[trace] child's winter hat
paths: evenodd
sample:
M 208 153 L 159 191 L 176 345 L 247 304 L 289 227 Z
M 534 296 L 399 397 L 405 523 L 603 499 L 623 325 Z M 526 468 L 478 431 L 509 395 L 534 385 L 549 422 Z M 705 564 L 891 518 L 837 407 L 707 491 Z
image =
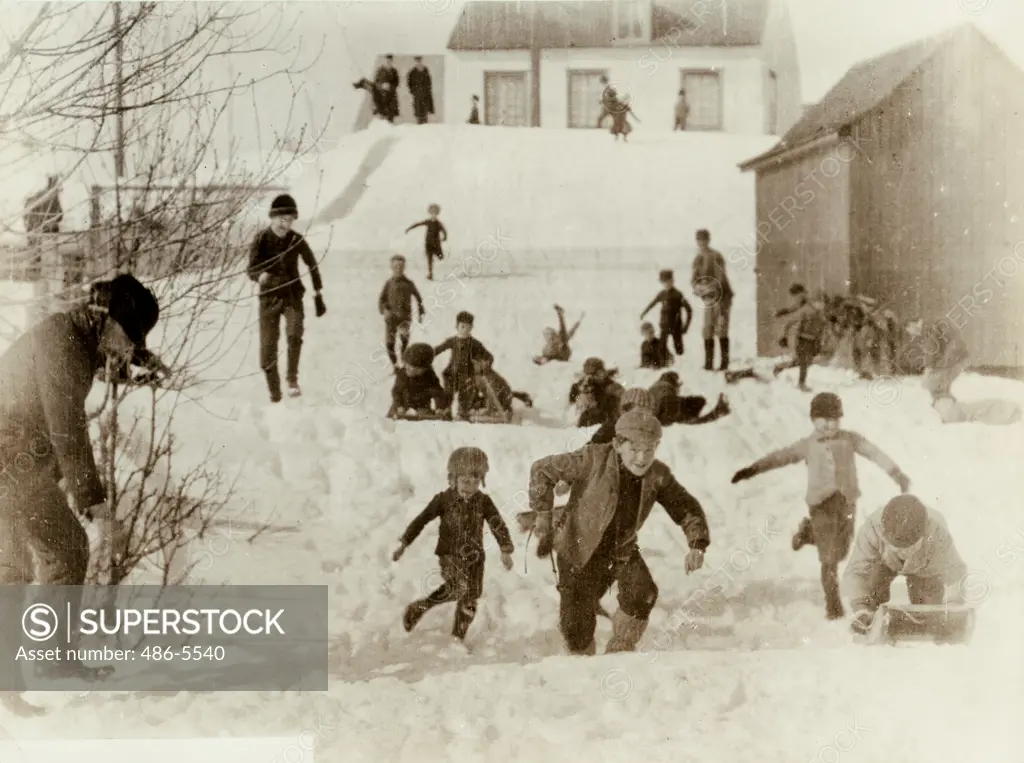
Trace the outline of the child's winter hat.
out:
M 620 408 L 624 413 L 634 409 L 641 409 L 653 411 L 655 404 L 654 396 L 648 389 L 640 387 L 636 387 L 625 390 L 620 397 Z
M 669 269 L 662 269 L 659 274 L 659 279 L 661 282 L 665 282 L 674 278 L 674 274 L 673 270 Z
M 416 343 L 409 346 L 403 354 L 403 361 L 407 366 L 424 369 L 430 367 L 434 359 L 434 350 L 430 345 L 423 343 Z
M 641 324 L 640 328 L 642 333 L 655 331 L 652 323 L 646 321 Z
M 884 535 L 887 541 L 897 548 L 905 548 L 913 545 L 923 536 L 927 527 L 928 514 L 927 509 L 917 497 L 905 493 L 894 498 L 884 507 L 882 517 L 882 527 Z
M 795 296 L 801 294 L 806 294 L 806 289 L 803 284 L 799 283 L 795 283 L 790 286 L 789 293 L 790 295 Z
M 670 371 L 661 375 L 658 382 L 665 382 L 677 389 L 681 387 L 682 383 L 678 373 L 674 371 Z
M 401 254 L 395 254 L 390 258 L 390 262 L 393 263 L 397 261 L 404 263 L 406 262 L 405 256 Z
M 606 370 L 605 365 L 602 359 L 594 357 L 590 357 L 584 362 L 583 369 L 583 374 L 586 376 L 596 375 L 602 373 Z
M 145 338 L 156 324 L 159 317 L 159 305 L 153 293 L 132 275 L 122 274 L 109 281 L 99 281 L 90 287 L 90 303 L 106 311 L 110 318 L 120 325 L 130 340 L 138 347 L 145 348 Z
M 297 204 L 293 197 L 287 194 L 281 194 L 274 198 L 271 204 L 270 211 L 270 217 L 282 216 L 287 215 L 294 216 L 298 216 Z
M 449 478 L 460 476 L 474 476 L 479 477 L 484 485 L 486 476 L 489 470 L 488 457 L 484 451 L 475 447 L 459 447 L 454 450 L 449 457 L 447 469 Z
M 475 320 L 473 314 L 467 311 L 461 311 L 457 314 L 455 324 L 467 324 L 473 327 Z
M 841 399 L 833 393 L 824 392 L 826 393 L 820 393 L 813 398 L 810 407 L 810 419 L 839 419 L 843 417 L 843 409 Z
M 635 408 L 621 415 L 615 425 L 615 435 L 638 445 L 647 446 L 656 445 L 662 438 L 662 428 L 660 423 L 653 413 L 642 408 Z
M 428 213 L 433 214 L 440 214 L 440 207 L 437 203 L 433 203 L 428 206 Z

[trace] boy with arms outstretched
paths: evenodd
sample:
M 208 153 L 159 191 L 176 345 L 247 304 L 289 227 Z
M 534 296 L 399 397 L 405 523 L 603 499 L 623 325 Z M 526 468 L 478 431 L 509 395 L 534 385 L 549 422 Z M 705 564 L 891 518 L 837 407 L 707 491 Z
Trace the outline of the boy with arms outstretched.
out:
M 683 337 L 688 330 L 693 316 L 692 307 L 681 292 L 674 285 L 674 274 L 672 270 L 662 270 L 658 276 L 663 288 L 640 315 L 641 321 L 650 310 L 660 303 L 661 307 L 660 324 L 660 339 L 664 358 L 668 356 L 670 338 L 674 345 L 675 354 L 680 357 L 684 352 Z
M 476 614 L 477 602 L 482 595 L 485 560 L 483 525 L 487 523 L 501 550 L 502 563 L 506 570 L 512 570 L 514 546 L 508 528 L 490 497 L 479 491 L 489 469 L 487 455 L 476 447 L 461 447 L 453 451 L 448 462 L 448 489 L 434 496 L 426 508 L 409 524 L 392 559 L 397 562 L 430 521 L 440 519 L 439 537 L 435 552 L 439 559 L 444 584 L 423 598 L 407 605 L 403 620 L 405 631 L 411 631 L 425 614 L 435 606 L 454 601 L 458 604 L 451 633 L 459 642 L 463 640 Z
M 428 280 L 433 280 L 433 259 L 444 260 L 442 243 L 447 241 L 447 231 L 438 218 L 440 207 L 436 204 L 431 204 L 428 208 L 429 217 L 408 227 L 406 233 L 410 232 L 414 229 L 421 226 L 426 228 L 425 239 L 425 251 L 427 259 L 428 273 Z
M 816 545 L 821 567 L 821 581 L 826 601 L 826 617 L 832 621 L 845 615 L 840 597 L 837 566 L 849 553 L 855 525 L 856 502 L 860 494 L 854 455 L 863 455 L 884 470 L 906 493 L 909 489 L 910 480 L 889 457 L 859 433 L 839 428 L 843 412 L 841 399 L 833 393 L 820 393 L 813 398 L 809 409 L 814 428 L 813 434 L 787 447 L 775 451 L 735 473 L 732 480 L 734 484 L 771 470 L 803 461 L 807 464 L 808 480 L 806 499 L 809 506 L 809 517 L 802 520 L 792 540 L 792 548 L 796 551 L 807 545 Z
M 559 304 L 554 306 L 558 317 L 559 325 L 558 331 L 548 326 L 544 331 L 544 346 L 541 354 L 533 358 L 533 362 L 537 365 L 543 365 L 553 360 L 567 362 L 571 359 L 571 351 L 570 342 L 582 322 L 583 314 L 571 328 L 567 329 L 564 314 L 564 310 Z

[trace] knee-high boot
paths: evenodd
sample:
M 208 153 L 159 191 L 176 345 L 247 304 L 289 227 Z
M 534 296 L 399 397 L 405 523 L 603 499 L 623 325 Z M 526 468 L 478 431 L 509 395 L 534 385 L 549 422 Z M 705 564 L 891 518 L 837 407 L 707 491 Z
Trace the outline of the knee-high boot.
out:
M 713 371 L 713 364 L 715 344 L 714 339 L 704 339 L 704 355 L 705 353 L 704 370 Z
M 635 651 L 637 646 L 645 631 L 648 623 L 648 619 L 637 619 L 626 614 L 621 610 L 617 610 L 612 619 L 613 633 L 606 646 L 606 653 Z

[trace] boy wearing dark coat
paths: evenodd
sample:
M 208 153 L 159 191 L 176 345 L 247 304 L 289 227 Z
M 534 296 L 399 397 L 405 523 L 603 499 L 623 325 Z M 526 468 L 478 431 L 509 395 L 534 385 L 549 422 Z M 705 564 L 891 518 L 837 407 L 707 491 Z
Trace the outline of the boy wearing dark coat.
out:
M 843 412 L 841 398 L 831 393 L 819 393 L 811 401 L 810 414 L 814 428 L 812 435 L 773 452 L 735 473 L 732 479 L 733 484 L 781 467 L 802 462 L 807 464 L 808 481 L 806 500 L 809 507 L 809 517 L 802 520 L 791 542 L 795 551 L 807 545 L 815 545 L 818 549 L 822 586 L 825 594 L 827 619 L 841 619 L 845 614 L 840 597 L 837 566 L 849 553 L 855 525 L 856 503 L 860 495 L 855 459 L 858 454 L 870 460 L 886 472 L 899 486 L 903 494 L 909 490 L 910 480 L 891 459 L 859 433 L 839 428 Z
M 474 360 L 473 395 L 469 410 L 497 414 L 505 417 L 507 421 L 511 421 L 513 410 L 513 400 L 519 400 L 530 409 L 534 406 L 531 396 L 524 392 L 514 390 L 505 378 L 496 372 L 489 361 L 483 360 Z M 497 410 L 492 410 L 496 404 Z
M 683 337 L 688 330 L 693 316 L 692 307 L 679 290 L 674 287 L 674 274 L 672 270 L 662 270 L 659 275 L 659 279 L 662 285 L 662 289 L 640 315 L 641 321 L 650 310 L 660 303 L 661 307 L 660 324 L 660 339 L 665 355 L 668 355 L 669 342 L 670 338 L 674 345 L 675 354 L 680 357 L 684 352 Z
M 297 379 L 304 331 L 304 316 L 303 297 L 306 292 L 299 275 L 298 260 L 302 259 L 309 272 L 315 292 L 316 315 L 320 318 L 326 311 L 322 296 L 323 285 L 315 257 L 303 236 L 291 229 L 298 215 L 296 201 L 285 193 L 276 197 L 270 206 L 270 226 L 257 234 L 251 245 L 247 274 L 250 279 L 259 284 L 260 363 L 265 375 L 271 399 L 274 403 L 281 401 L 281 382 L 278 367 L 278 351 L 281 318 L 285 321 L 287 352 L 286 379 L 291 397 L 302 395 Z
M 418 227 L 425 227 L 425 251 L 427 259 L 428 273 L 428 280 L 433 280 L 433 259 L 444 260 L 442 243 L 446 241 L 448 235 L 445 227 L 438 218 L 440 207 L 436 204 L 431 204 L 428 208 L 429 218 L 409 226 L 406 230 L 406 234 Z
M 423 65 L 422 57 L 416 56 L 414 60 L 414 67 L 407 73 L 407 86 L 413 98 L 414 111 L 418 124 L 425 124 L 428 120 L 428 115 L 434 115 L 434 104 L 432 92 L 432 81 L 429 69 Z
M 389 54 L 385 58 L 385 63 L 378 68 L 375 74 L 374 82 L 381 93 L 384 106 L 381 116 L 391 123 L 399 116 L 398 91 L 400 80 L 399 74 L 394 65 L 393 56 Z
M 892 582 L 900 575 L 905 575 L 910 602 L 917 605 L 963 604 L 963 593 L 961 585 L 968 570 L 957 550 L 945 520 L 939 513 L 926 507 L 919 499 L 911 495 L 901 495 L 894 498 L 880 511 L 869 517 L 857 535 L 852 555 L 843 575 L 843 587 L 854 613 L 851 628 L 856 634 L 864 634 L 869 630 L 878 608 L 889 601 Z
M 644 321 L 641 325 L 641 334 L 643 338 L 640 349 L 640 368 L 660 369 L 673 365 L 674 359 L 668 351 L 667 345 L 656 336 L 653 324 Z
M 406 262 L 404 256 L 395 254 L 390 260 L 392 275 L 385 283 L 378 300 L 379 312 L 385 317 L 385 344 L 388 356 L 393 366 L 397 366 L 397 358 L 404 353 L 404 348 L 408 345 L 412 319 L 412 301 L 414 297 L 418 307 L 418 317 L 421 321 L 424 316 L 423 300 L 414 283 L 404 275 Z M 396 353 L 396 339 L 402 343 Z
M 403 367 L 395 369 L 395 380 L 392 390 L 392 404 L 388 414 L 389 419 L 407 416 L 415 416 L 419 417 L 440 414 L 446 411 L 448 407 L 447 395 L 431 365 L 434 357 L 433 349 L 427 344 L 418 343 L 409 346 L 405 351 L 403 358 Z
M 97 467 L 90 437 L 86 402 L 98 372 L 106 366 L 123 366 L 139 355 L 148 355 L 144 341 L 159 319 L 159 306 L 153 293 L 130 274 L 93 284 L 89 304 L 45 317 L 20 335 L 0 357 L 0 455 L 2 466 L 0 482 L 0 585 L 64 586 L 62 606 L 77 610 L 85 581 L 90 557 L 90 543 L 79 517 L 99 525 L 105 551 L 115 563 L 127 544 L 126 530 L 108 504 L 105 486 Z M 109 674 L 111 667 L 89 667 L 75 659 L 39 663 L 39 673 L 55 678 L 75 678 L 91 681 Z M 0 698 L 12 712 L 39 713 L 16 693 L 0 692 Z M 7 623 L 23 614 L 5 612 Z M 13 675 L 16 682 L 22 678 L 19 665 Z
M 459 641 L 463 640 L 476 614 L 477 603 L 482 594 L 485 559 L 483 526 L 486 521 L 499 546 L 503 565 L 507 571 L 512 569 L 514 547 L 508 528 L 491 498 L 480 491 L 489 468 L 487 455 L 476 447 L 461 447 L 452 452 L 448 462 L 448 489 L 434 496 L 428 505 L 408 526 L 392 559 L 397 562 L 430 521 L 441 520 L 435 553 L 439 558 L 443 583 L 438 589 L 408 605 L 403 620 L 405 630 L 410 632 L 431 608 L 447 602 L 458 602 L 451 634 Z
M 581 378 L 571 386 L 568 398 L 570 404 L 576 405 L 579 412 L 578 427 L 588 427 L 614 421 L 619 412 L 619 400 L 624 388 L 615 379 L 618 369 L 608 369 L 600 358 L 593 357 L 587 359 L 584 364 Z
M 452 351 L 449 363 L 442 373 L 442 377 L 449 400 L 458 400 L 459 416 L 464 418 L 471 408 L 473 392 L 474 361 L 481 360 L 493 363 L 493 356 L 480 341 L 472 336 L 475 318 L 470 312 L 462 311 L 456 315 L 456 336 L 449 338 L 434 348 L 435 357 L 446 351 Z
M 685 533 L 690 549 L 685 562 L 687 574 L 700 568 L 711 537 L 701 504 L 678 483 L 667 466 L 654 458 L 663 433 L 657 420 L 650 412 L 635 408 L 617 419 L 615 442 L 603 445 L 588 445 L 574 452 L 550 456 L 534 462 L 531 468 L 529 498 L 535 517 L 534 531 L 556 554 L 560 600 L 560 630 L 570 654 L 596 654 L 595 631 L 599 602 L 613 583 L 617 583 L 619 608 L 612 618 L 613 633 L 605 652 L 634 651 L 643 635 L 659 593 L 637 545 L 638 534 L 656 502 L 660 503 Z M 561 480 L 570 486 L 569 500 L 557 528 L 552 525 L 555 488 Z
M 480 125 L 479 108 L 479 98 L 477 95 L 473 95 L 471 99 L 471 111 L 469 119 L 467 120 L 467 124 Z
M 730 413 L 730 407 L 724 395 L 720 395 L 715 407 L 710 412 L 700 415 L 707 402 L 703 396 L 679 396 L 682 384 L 678 373 L 671 371 L 664 373 L 650 389 L 654 402 L 653 412 L 664 427 L 674 424 L 686 424 L 693 425 L 710 423 Z

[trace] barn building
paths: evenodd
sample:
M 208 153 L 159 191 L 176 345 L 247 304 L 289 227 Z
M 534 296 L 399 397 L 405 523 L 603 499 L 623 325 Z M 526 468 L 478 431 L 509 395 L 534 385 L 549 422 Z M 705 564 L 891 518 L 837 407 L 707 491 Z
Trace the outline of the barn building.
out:
M 630 97 L 645 131 L 672 131 L 674 106 L 680 89 L 685 89 L 690 108 L 687 129 L 730 133 L 782 135 L 801 114 L 799 70 L 794 36 L 784 0 L 554 0 L 547 2 L 508 0 L 468 0 L 451 34 L 445 72 L 446 122 L 464 122 L 474 93 L 481 98 L 481 121 L 488 125 L 595 128 L 601 111 L 602 75 L 607 76 L 621 96 Z
M 773 317 L 794 281 L 810 288 L 869 296 L 894 309 L 901 319 L 948 320 L 966 339 L 975 367 L 1016 368 L 1024 367 L 1024 72 L 973 25 L 964 25 L 854 66 L 822 100 L 810 108 L 773 149 L 740 165 L 741 170 L 756 172 L 756 234 L 758 353 L 776 355 L 777 325 Z

